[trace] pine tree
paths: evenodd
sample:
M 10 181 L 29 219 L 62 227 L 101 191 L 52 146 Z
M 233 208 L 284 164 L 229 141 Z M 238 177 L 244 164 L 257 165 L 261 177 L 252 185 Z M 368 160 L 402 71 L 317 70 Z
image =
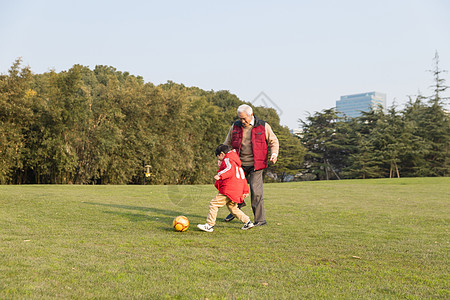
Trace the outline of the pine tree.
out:
M 299 174 L 302 169 L 304 156 L 306 151 L 299 139 L 299 138 L 291 134 L 289 128 L 280 125 L 280 119 L 275 109 L 262 107 L 256 107 L 254 110 L 255 115 L 269 123 L 278 139 L 280 145 L 278 159 L 275 165 L 270 163 L 268 167 L 265 171 L 266 175 L 268 173 L 276 174 L 276 179 L 282 182 L 294 177 Z
M 402 117 L 406 132 L 408 132 L 410 137 L 409 142 L 409 151 L 403 154 L 405 158 L 402 165 L 403 172 L 405 176 L 413 177 L 420 176 L 428 176 L 428 164 L 426 157 L 430 149 L 430 145 L 426 140 L 427 134 L 422 125 L 427 107 L 423 100 L 426 98 L 419 94 L 414 100 L 410 97 L 402 113 Z
M 373 110 L 373 109 L 368 112 L 362 112 L 361 116 L 351 121 L 351 127 L 353 130 L 351 141 L 353 151 L 349 153 L 348 163 L 344 170 L 343 174 L 348 178 L 360 178 L 364 179 L 369 178 L 375 178 L 384 177 L 386 174 L 384 166 L 385 164 L 385 153 L 382 151 L 384 140 L 380 138 L 382 131 L 380 125 L 380 123 L 384 117 L 382 110 Z
M 343 175 L 349 178 L 360 178 L 364 179 L 369 178 L 377 178 L 381 176 L 381 169 L 380 167 L 381 163 L 379 159 L 376 155 L 376 152 L 372 142 L 369 140 L 368 136 L 363 136 L 360 132 L 356 132 L 357 139 L 356 140 L 357 151 L 349 155 L 349 165 L 344 170 Z
M 316 175 L 320 179 L 324 179 L 328 180 L 334 178 L 340 179 L 336 169 L 332 164 L 332 162 L 335 158 L 335 154 L 341 151 L 341 145 L 336 142 L 337 136 L 336 135 L 339 117 L 337 115 L 335 109 L 328 109 L 316 113 L 307 117 L 306 121 L 299 120 L 301 121 L 303 131 L 301 141 L 307 150 L 305 157 L 305 168 L 308 172 Z
M 439 69 L 439 56 L 437 51 L 434 58 L 435 69 L 431 70 L 434 79 L 433 94 L 428 99 L 428 107 L 425 109 L 421 127 L 422 125 L 426 135 L 425 138 L 430 145 L 430 149 L 425 159 L 429 162 L 428 176 L 448 176 L 450 172 L 450 155 L 449 151 L 450 141 L 450 122 L 449 113 L 445 111 L 444 106 L 449 99 L 449 97 L 445 97 L 444 94 L 448 88 L 442 75 L 448 71 Z

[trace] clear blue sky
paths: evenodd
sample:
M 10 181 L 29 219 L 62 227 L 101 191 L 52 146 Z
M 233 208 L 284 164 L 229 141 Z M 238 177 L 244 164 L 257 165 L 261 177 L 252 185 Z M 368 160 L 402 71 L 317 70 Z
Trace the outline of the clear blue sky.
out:
M 437 49 L 440 56 L 442 69 L 450 70 L 450 0 L 385 0 L 247 1 L 100 1 L 0 0 L 0 73 L 5 74 L 17 57 L 22 57 L 25 65 L 29 65 L 34 73 L 42 73 L 54 68 L 58 73 L 78 63 L 93 68 L 97 65 L 108 65 L 143 77 L 145 81 L 159 84 L 170 80 L 190 86 L 197 86 L 205 90 L 228 90 L 243 100 L 252 101 L 263 91 L 281 110 L 281 124 L 294 128 L 298 127 L 298 119 L 317 111 L 335 106 L 335 101 L 342 95 L 373 91 L 386 92 L 389 106 L 395 101 L 400 105 L 406 102 L 408 95 L 416 95 L 419 91 L 429 96 L 433 77 L 426 71 L 433 67 L 432 60 Z M 448 72 L 445 77 L 450 86 L 450 81 Z

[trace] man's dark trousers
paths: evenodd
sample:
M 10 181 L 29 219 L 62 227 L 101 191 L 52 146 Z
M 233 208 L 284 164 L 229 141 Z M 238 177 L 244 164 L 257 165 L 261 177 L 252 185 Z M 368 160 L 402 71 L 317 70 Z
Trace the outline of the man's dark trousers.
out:
M 254 223 L 262 222 L 266 221 L 265 217 L 265 213 L 263 195 L 263 170 L 259 170 L 255 171 L 253 166 L 242 166 L 247 180 L 250 186 L 251 198 L 251 204 L 253 212 L 255 218 Z

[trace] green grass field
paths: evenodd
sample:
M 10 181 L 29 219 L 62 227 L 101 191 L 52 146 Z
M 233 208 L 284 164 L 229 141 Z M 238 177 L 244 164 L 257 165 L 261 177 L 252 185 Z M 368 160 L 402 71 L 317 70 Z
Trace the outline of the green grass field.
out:
M 405 179 L 354 180 L 265 184 L 265 203 L 268 225 L 247 231 L 240 230 L 242 224 L 236 220 L 226 224 L 221 220 L 229 213 L 225 207 L 220 210 L 214 233 L 198 231 L 196 224 L 205 223 L 209 201 L 215 194 L 214 186 L 76 186 L 72 185 L 0 186 L 0 299 L 73 298 L 216 299 L 299 299 L 303 298 L 374 299 L 400 299 L 449 298 L 449 264 L 450 178 L 413 178 Z M 176 215 L 186 215 L 192 224 L 187 232 L 174 232 L 171 226 Z M 250 205 L 242 210 L 252 217 Z

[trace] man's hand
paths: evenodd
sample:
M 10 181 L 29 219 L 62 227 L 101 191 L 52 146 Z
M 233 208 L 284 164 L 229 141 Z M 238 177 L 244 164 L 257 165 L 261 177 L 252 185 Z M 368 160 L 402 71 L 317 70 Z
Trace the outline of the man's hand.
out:
M 246 198 L 250 195 L 247 193 L 245 194 L 243 194 L 243 198 Z
M 275 153 L 274 153 L 271 155 L 270 162 L 272 162 L 274 165 L 277 161 L 277 156 L 279 156 Z
M 214 178 L 215 180 L 219 180 L 220 178 L 220 176 L 219 175 L 215 175 Z

